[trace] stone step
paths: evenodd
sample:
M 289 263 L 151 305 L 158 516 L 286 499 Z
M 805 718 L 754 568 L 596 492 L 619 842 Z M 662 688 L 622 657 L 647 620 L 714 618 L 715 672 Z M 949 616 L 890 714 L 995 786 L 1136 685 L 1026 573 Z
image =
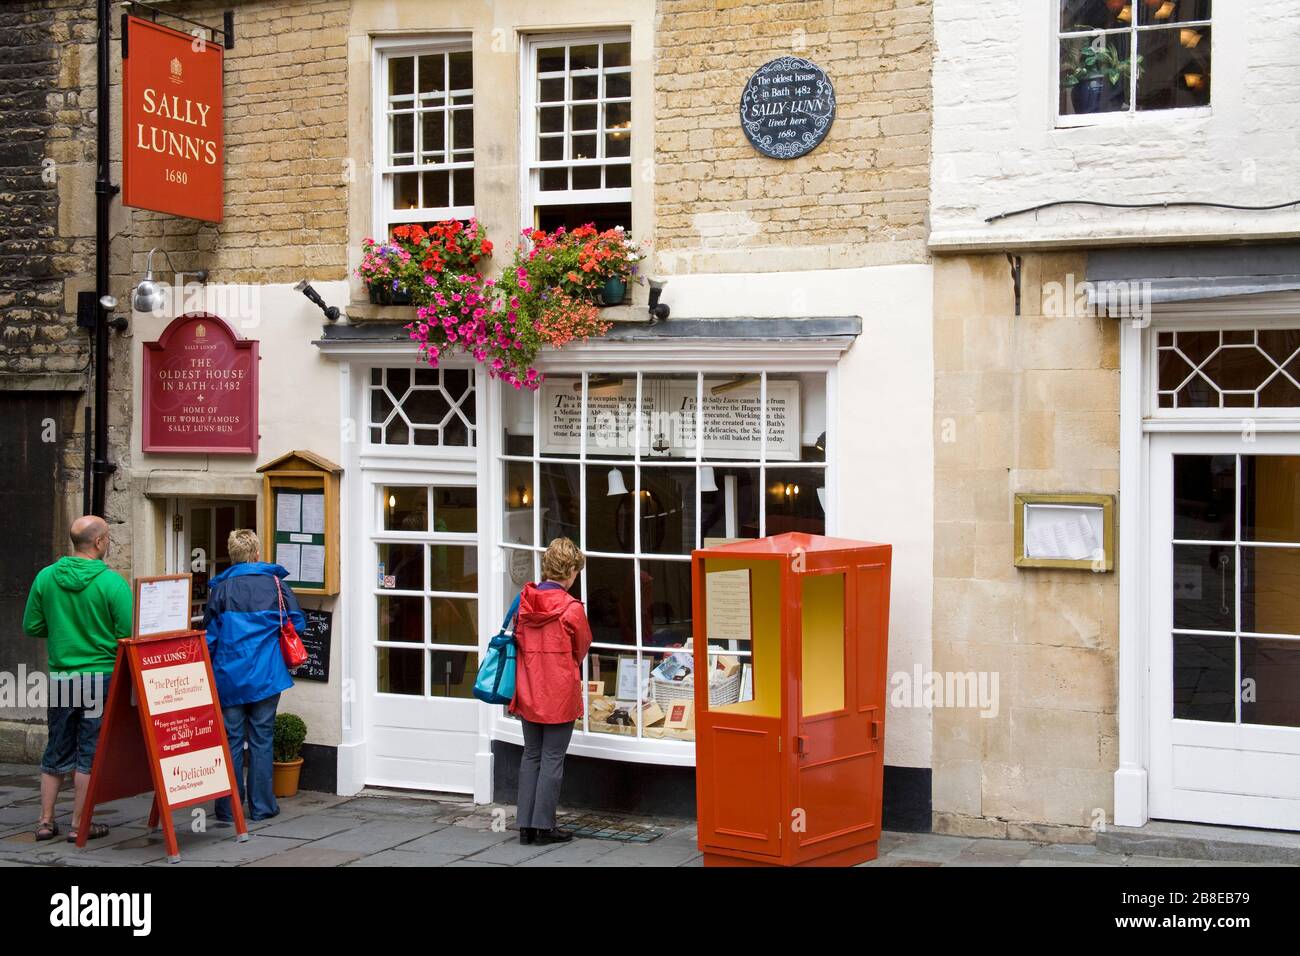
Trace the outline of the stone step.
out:
M 1300 865 L 1300 833 L 1165 821 L 1149 821 L 1144 827 L 1110 827 L 1104 832 L 1097 834 L 1096 847 L 1099 852 L 1122 854 L 1247 863 L 1268 863 Z

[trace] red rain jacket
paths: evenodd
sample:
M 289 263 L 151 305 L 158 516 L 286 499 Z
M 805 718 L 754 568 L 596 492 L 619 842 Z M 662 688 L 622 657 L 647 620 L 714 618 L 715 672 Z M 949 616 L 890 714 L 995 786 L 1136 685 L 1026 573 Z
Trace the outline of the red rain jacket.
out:
M 529 583 L 523 588 L 515 633 L 519 656 L 517 667 L 515 696 L 509 708 L 510 712 L 534 723 L 555 724 L 578 720 L 582 715 L 581 662 L 590 647 L 592 636 L 582 603 L 560 588 L 539 589 L 536 584 Z

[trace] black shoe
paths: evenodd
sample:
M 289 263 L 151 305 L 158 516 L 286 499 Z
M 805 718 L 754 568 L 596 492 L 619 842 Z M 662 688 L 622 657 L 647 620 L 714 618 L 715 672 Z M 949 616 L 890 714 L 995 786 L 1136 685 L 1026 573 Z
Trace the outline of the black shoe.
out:
M 570 832 L 556 828 L 548 829 L 537 829 L 535 840 L 536 844 L 543 844 L 566 843 L 572 840 L 574 836 Z
M 524 845 L 534 844 L 536 838 L 537 830 L 531 827 L 520 827 L 519 830 L 520 833 L 519 842 Z

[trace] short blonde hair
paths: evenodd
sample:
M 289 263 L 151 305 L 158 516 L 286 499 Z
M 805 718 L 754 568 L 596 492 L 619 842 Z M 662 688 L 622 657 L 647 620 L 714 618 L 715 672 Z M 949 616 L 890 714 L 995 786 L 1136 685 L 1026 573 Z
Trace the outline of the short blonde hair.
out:
M 573 542 L 564 536 L 551 541 L 542 558 L 542 569 L 543 581 L 564 581 L 574 574 L 582 570 L 585 565 L 585 557 Z
M 228 552 L 232 563 L 241 563 L 254 561 L 260 551 L 260 542 L 255 530 L 242 528 L 232 530 L 228 538 Z

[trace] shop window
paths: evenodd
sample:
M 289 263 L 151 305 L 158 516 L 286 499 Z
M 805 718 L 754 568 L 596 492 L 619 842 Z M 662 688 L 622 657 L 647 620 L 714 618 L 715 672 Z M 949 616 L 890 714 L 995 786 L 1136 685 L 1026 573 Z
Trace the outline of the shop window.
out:
M 1060 0 L 1059 42 L 1060 116 L 1070 116 L 1205 107 L 1211 103 L 1211 0 Z
M 477 529 L 476 489 L 470 485 L 388 485 L 378 488 L 380 519 L 372 544 L 376 625 L 376 661 L 379 692 L 411 696 L 470 698 L 477 668 L 478 616 L 478 550 L 474 542 Z
M 368 429 L 370 444 L 393 446 L 438 446 L 471 447 L 476 443 L 476 401 L 474 372 L 468 369 L 430 368 L 374 368 L 370 372 Z
M 824 373 L 628 373 L 551 374 L 534 395 L 503 394 L 500 467 L 503 485 L 502 560 L 503 590 L 507 604 L 539 571 L 540 554 L 554 537 L 568 536 L 583 549 L 588 561 L 574 592 L 584 600 L 595 640 L 587 663 L 588 709 L 578 728 L 588 733 L 693 741 L 692 720 L 669 721 L 663 716 L 673 700 L 690 700 L 694 665 L 690 553 L 697 547 L 795 530 L 826 534 L 826 477 L 830 459 L 826 436 L 826 377 Z M 726 656 L 726 704 L 737 703 L 743 671 L 749 701 L 753 699 L 752 648 L 737 645 L 714 649 Z
M 1218 330 L 1162 331 L 1157 333 L 1157 397 L 1159 409 L 1268 409 L 1300 407 L 1300 329 L 1260 329 L 1256 330 Z
M 631 231 L 631 154 L 632 120 L 630 40 L 625 33 L 568 39 L 536 38 L 529 44 L 529 75 L 524 111 L 527 130 L 525 145 L 529 192 L 534 226 L 549 230 L 592 223 L 602 230 L 620 225 Z
M 414 48 L 404 45 L 379 49 L 380 86 L 375 112 L 381 119 L 375 147 L 381 195 L 379 210 L 385 236 L 396 224 L 473 218 L 475 206 L 474 117 L 473 61 L 468 41 L 458 44 L 435 44 Z

